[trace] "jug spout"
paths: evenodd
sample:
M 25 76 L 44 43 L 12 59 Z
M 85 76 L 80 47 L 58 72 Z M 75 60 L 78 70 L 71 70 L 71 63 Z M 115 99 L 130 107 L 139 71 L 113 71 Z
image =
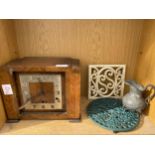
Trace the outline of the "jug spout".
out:
M 146 108 L 148 104 L 155 96 L 155 86 L 150 84 L 145 87 L 143 85 L 139 84 L 133 80 L 127 80 L 126 79 L 125 84 L 129 85 L 130 89 L 130 92 L 129 92 L 123 96 L 122 100 L 123 106 L 127 109 L 136 111 L 140 113 Z

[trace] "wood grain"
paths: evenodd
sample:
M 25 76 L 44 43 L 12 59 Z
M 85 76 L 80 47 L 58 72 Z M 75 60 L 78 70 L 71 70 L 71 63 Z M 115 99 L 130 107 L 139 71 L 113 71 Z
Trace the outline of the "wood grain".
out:
M 143 24 L 143 20 L 15 20 L 16 33 L 20 57 L 31 56 L 50 56 L 71 57 L 81 59 L 82 75 L 81 81 L 82 85 L 82 95 L 87 96 L 88 70 L 88 64 L 127 64 L 127 68 L 126 79 L 133 79 L 136 65 L 137 57 L 139 50 L 140 40 Z
M 2 65 L 11 60 L 17 57 L 18 55 L 18 50 L 17 45 L 16 34 L 15 32 L 13 20 L 0 20 L 0 44 L 1 42 L 0 47 L 0 65 Z
M 82 110 L 82 121 L 79 123 L 71 123 L 65 120 L 56 120 L 52 121 L 46 120 L 22 120 L 17 123 L 9 123 L 5 124 L 4 128 L 0 130 L 0 135 L 48 135 L 96 135 L 112 135 L 116 136 L 116 133 L 114 133 L 111 131 L 103 128 L 97 125 L 88 118 L 85 110 L 89 102 L 84 96 L 81 100 L 82 104 L 81 106 Z M 140 121 L 142 121 L 137 128 L 129 132 L 121 132 L 117 133 L 117 135 L 134 135 L 138 137 L 137 138 L 141 137 L 136 135 L 150 135 L 150 137 L 154 137 L 152 136 L 155 135 L 155 128 L 154 124 L 152 124 L 148 118 L 149 117 L 145 117 Z
M 16 52 L 18 51 L 17 46 L 16 36 L 14 26 L 13 20 L 0 20 L 0 65 L 2 65 L 11 60 L 17 57 L 18 53 Z M 2 101 L 1 94 L 0 97 L 0 128 L 2 127 L 6 119 L 5 113 Z
M 4 64 L 9 61 L 17 57 L 32 56 L 50 56 L 71 57 L 81 59 L 82 75 L 81 81 L 82 85 L 82 95 L 87 96 L 87 83 L 88 68 L 87 68 L 89 64 L 113 64 L 127 64 L 127 70 L 126 79 L 132 79 L 136 78 L 141 84 L 155 83 L 155 73 L 154 69 L 155 49 L 155 20 L 145 20 L 145 22 L 142 20 L 0 20 L 0 65 Z M 151 104 L 149 114 L 150 119 L 155 123 L 155 100 Z M 4 110 L 2 104 L 0 97 L 0 128 L 5 120 Z
M 143 84 L 143 85 L 147 85 L 147 84 L 151 83 L 155 85 L 155 49 L 155 20 L 146 20 L 144 23 L 144 29 L 142 37 L 142 43 L 141 41 L 140 51 L 138 55 L 138 61 L 136 71 L 136 77 L 137 81 Z M 155 98 L 151 103 L 148 110 L 147 109 L 149 117 L 154 124 L 155 124 Z
M 1 67 L 0 70 L 0 85 L 5 84 L 10 84 L 12 88 L 13 94 L 14 95 L 5 95 L 1 86 L 1 89 L 0 89 L 3 101 L 3 104 L 5 108 L 7 119 L 13 120 L 15 119 L 17 120 L 19 116 L 18 107 L 18 101 L 17 103 L 18 99 L 16 93 L 16 86 L 14 84 L 15 81 L 14 80 L 12 77 L 12 73 L 4 67 Z
M 8 120 L 29 119 L 80 119 L 80 95 L 81 97 L 80 90 L 80 62 L 78 59 L 64 58 L 56 58 L 52 57 L 50 58 L 44 57 L 40 58 L 28 57 L 29 58 L 17 59 L 12 61 L 0 68 L 0 85 L 5 84 L 9 84 L 12 86 L 13 94 L 9 95 L 5 95 L 3 91 L 1 89 L 5 108 Z M 18 91 L 19 85 L 19 80 L 17 80 L 16 76 L 19 72 L 26 73 L 51 73 L 60 73 L 65 76 L 64 77 L 62 89 L 64 93 L 62 94 L 63 96 L 63 104 L 65 101 L 65 112 L 63 109 L 51 111 L 47 111 L 49 112 L 43 110 L 42 112 L 36 111 L 31 111 L 31 112 L 26 110 L 20 111 L 19 110 L 21 91 Z M 56 63 L 57 64 L 63 64 L 64 61 L 67 66 L 68 67 L 57 67 Z
M 6 117 L 3 104 L 1 96 L 0 97 L 0 128 L 3 126 L 6 120 Z

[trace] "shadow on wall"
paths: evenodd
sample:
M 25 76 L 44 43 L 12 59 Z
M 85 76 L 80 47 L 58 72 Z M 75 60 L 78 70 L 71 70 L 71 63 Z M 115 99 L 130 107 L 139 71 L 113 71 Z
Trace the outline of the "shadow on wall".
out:
M 146 20 L 144 23 L 144 29 L 141 43 L 140 47 L 140 51 L 141 51 L 138 57 L 138 60 L 136 72 L 136 80 L 144 85 L 151 83 L 155 85 L 155 49 L 155 20 Z M 155 98 L 150 104 L 149 111 L 148 113 L 149 117 L 154 124 L 155 124 Z

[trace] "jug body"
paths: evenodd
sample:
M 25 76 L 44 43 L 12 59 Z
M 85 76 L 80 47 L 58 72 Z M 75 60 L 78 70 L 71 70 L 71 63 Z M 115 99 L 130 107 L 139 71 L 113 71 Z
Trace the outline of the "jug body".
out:
M 124 107 L 129 110 L 136 111 L 140 113 L 141 113 L 141 111 L 145 109 L 147 105 L 143 97 L 141 96 L 143 95 L 140 95 L 134 92 L 131 91 L 125 95 L 122 99 L 123 107 Z
M 125 81 L 125 83 L 126 84 L 130 87 L 130 91 L 124 96 L 123 95 L 122 101 L 123 107 L 124 107 L 129 110 L 136 111 L 140 113 L 146 108 L 148 103 L 155 97 L 155 86 L 150 84 L 145 87 L 139 84 L 132 80 L 129 80 Z M 148 91 L 149 88 L 150 90 L 149 89 L 150 94 L 148 96 L 144 97 L 144 93 L 147 91 Z M 153 93 L 154 94 L 150 95 L 151 93 L 153 89 Z

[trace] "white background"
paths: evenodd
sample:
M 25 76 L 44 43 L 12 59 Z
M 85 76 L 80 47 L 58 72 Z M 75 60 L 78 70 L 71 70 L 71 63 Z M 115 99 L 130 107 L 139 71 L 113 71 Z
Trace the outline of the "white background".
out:
M 68 136 L 70 135 L 62 136 L 52 136 L 49 135 L 45 136 L 0 136 L 0 154 L 3 155 L 43 155 L 65 155 L 63 154 L 72 155 L 125 155 L 150 155 L 155 154 L 155 136 L 151 135 L 147 136 L 138 136 L 140 135 L 132 136 L 106 136 L 108 135 L 102 136 L 101 135 L 95 136 Z M 128 19 L 126 18 L 136 19 L 155 18 L 155 6 L 153 0 L 145 0 L 147 1 L 139 0 L 75 0 L 41 0 L 4 0 L 0 2 L 0 18 L 17 18 L 21 19 L 26 18 L 50 19 L 48 18 L 57 19 L 79 19 L 83 18 L 92 19 Z

